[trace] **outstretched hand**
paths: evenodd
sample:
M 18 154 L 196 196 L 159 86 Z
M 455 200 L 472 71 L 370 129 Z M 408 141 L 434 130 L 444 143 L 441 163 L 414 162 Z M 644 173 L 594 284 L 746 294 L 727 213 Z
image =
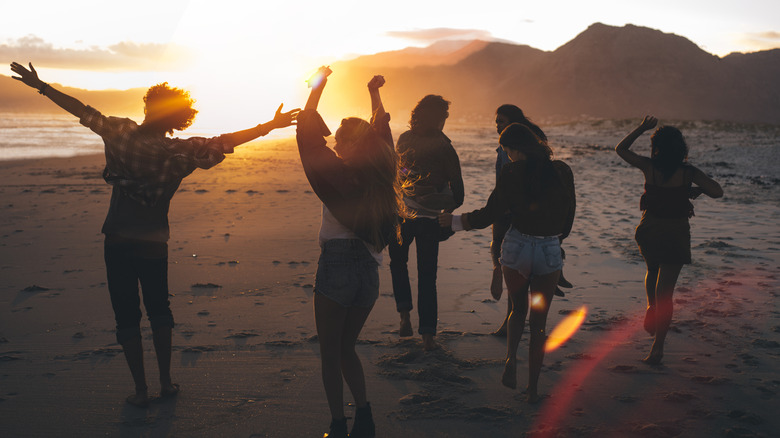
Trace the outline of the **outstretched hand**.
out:
M 20 64 L 13 61 L 10 66 L 13 72 L 19 75 L 19 77 L 13 75 L 12 78 L 18 80 L 31 87 L 39 90 L 44 83 L 38 78 L 38 74 L 30 62 L 29 64 L 30 70 L 29 70 Z
M 643 132 L 646 131 L 653 129 L 657 125 L 658 121 L 658 119 L 653 116 L 649 115 L 646 115 L 640 124 L 639 127 Z
M 300 112 L 300 107 L 287 112 L 282 112 L 283 106 L 283 102 L 277 109 L 273 119 L 270 123 L 275 128 L 283 128 L 295 124 L 296 119 L 299 112 Z
M 375 75 L 368 83 L 367 85 L 369 90 L 376 90 L 382 87 L 385 83 L 385 78 L 381 75 Z

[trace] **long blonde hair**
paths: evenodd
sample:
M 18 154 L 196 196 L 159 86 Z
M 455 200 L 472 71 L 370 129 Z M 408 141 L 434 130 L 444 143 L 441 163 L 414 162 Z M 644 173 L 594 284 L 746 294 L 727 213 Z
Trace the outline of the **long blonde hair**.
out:
M 401 239 L 399 218 L 408 217 L 403 199 L 404 190 L 398 170 L 399 159 L 392 145 L 388 143 L 377 134 L 368 122 L 360 118 L 350 117 L 342 120 L 341 126 L 337 133 L 336 140 L 345 164 L 356 171 L 355 175 L 363 189 L 362 198 L 354 207 L 361 221 L 368 241 L 377 252 L 381 251 L 388 242 L 390 231 L 394 234 L 397 241 Z

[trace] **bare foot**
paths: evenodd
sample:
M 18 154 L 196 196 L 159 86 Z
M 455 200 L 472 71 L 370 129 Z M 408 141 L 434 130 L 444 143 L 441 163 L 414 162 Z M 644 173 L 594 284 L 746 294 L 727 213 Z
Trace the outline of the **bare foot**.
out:
M 493 272 L 490 290 L 492 297 L 497 301 L 499 301 L 502 295 L 503 291 L 503 282 L 502 271 L 500 267 L 493 269 Z
M 505 338 L 507 335 L 507 330 L 505 325 L 503 325 L 493 332 L 491 332 L 492 337 L 493 336 Z
M 517 387 L 516 368 L 516 362 L 511 361 L 507 358 L 501 380 L 502 384 L 507 387 L 514 389 Z
M 177 383 L 172 383 L 168 385 L 162 386 L 160 394 L 160 398 L 168 398 L 176 396 L 180 392 L 180 387 Z
M 423 333 L 422 336 L 423 342 L 423 346 L 425 351 L 431 351 L 439 348 L 438 344 L 435 342 L 434 337 L 432 334 L 428 333 Z
M 139 392 L 134 394 L 127 397 L 126 400 L 127 403 L 136 407 L 143 408 L 147 408 L 149 405 L 149 400 L 147 392 Z
M 651 353 L 651 354 L 646 357 L 641 361 L 649 365 L 660 365 L 662 361 L 663 355 L 664 354 L 655 354 Z
M 532 391 L 528 390 L 527 393 L 527 402 L 530 404 L 535 404 L 542 400 L 542 398 L 536 391 Z
M 399 337 L 408 337 L 413 335 L 413 331 L 410 319 L 410 316 L 408 312 L 403 312 L 400 314 L 401 318 L 399 332 Z

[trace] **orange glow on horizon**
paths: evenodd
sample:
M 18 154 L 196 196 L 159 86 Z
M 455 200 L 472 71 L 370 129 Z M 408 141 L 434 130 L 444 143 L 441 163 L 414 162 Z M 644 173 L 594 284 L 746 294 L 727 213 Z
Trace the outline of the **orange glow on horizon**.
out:
M 587 309 L 586 306 L 581 306 L 580 308 L 566 316 L 553 330 L 548 337 L 545 346 L 545 352 L 550 352 L 555 350 L 572 337 L 584 321 L 587 313 Z

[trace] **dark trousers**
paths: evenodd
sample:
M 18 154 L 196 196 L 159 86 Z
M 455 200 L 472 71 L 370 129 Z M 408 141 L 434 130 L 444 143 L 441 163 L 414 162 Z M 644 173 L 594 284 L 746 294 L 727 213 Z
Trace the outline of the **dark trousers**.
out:
M 435 334 L 437 325 L 437 293 L 436 286 L 439 240 L 439 227 L 437 219 L 423 218 L 404 221 L 401 226 L 401 232 L 403 241 L 400 245 L 394 241 L 389 244 L 390 265 L 394 296 L 398 312 L 413 310 L 410 281 L 408 270 L 408 261 L 409 249 L 412 241 L 416 241 L 417 268 L 418 274 L 418 296 L 417 302 L 419 321 L 418 334 Z
M 121 344 L 134 337 L 140 337 L 140 322 L 142 317 L 138 285 L 141 284 L 144 306 L 153 331 L 160 327 L 173 327 L 174 323 L 168 296 L 168 283 L 167 270 L 168 266 L 167 243 L 136 240 L 107 234 L 104 245 L 104 256 L 107 274 L 108 287 L 115 316 L 117 342 Z

